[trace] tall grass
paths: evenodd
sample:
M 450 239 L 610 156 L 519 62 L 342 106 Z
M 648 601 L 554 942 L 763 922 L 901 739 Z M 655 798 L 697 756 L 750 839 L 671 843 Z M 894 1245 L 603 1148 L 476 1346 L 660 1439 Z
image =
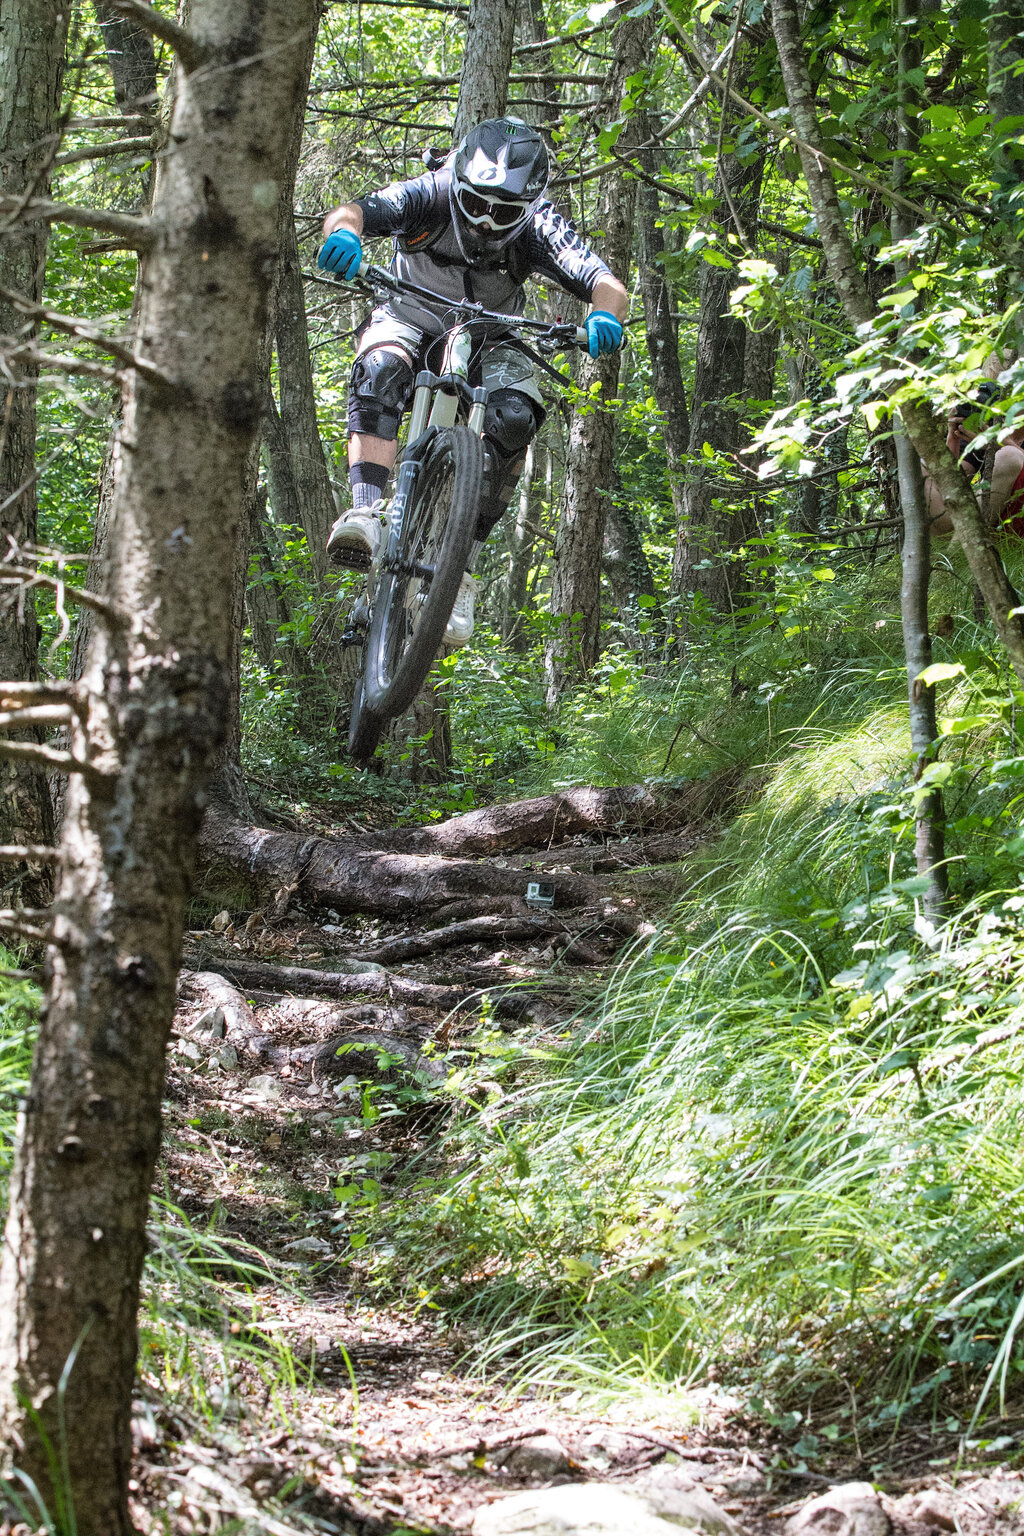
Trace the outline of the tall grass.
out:
M 886 919 L 859 942 L 853 965 L 830 979 L 798 936 L 737 913 L 685 953 L 636 954 L 609 994 L 602 1017 L 580 1033 L 559 1064 L 486 1110 L 456 1138 L 463 1165 L 418 1212 L 434 1236 L 432 1249 L 417 1245 L 417 1280 L 479 1326 L 483 1361 L 515 1360 L 517 1372 L 541 1384 L 692 1383 L 712 1373 L 778 1413 L 820 1398 L 826 1422 L 841 1425 L 855 1409 L 861 1429 L 888 1423 L 918 1401 L 975 1401 L 990 1372 L 1002 1397 L 1018 1388 L 1024 1353 L 1012 1336 L 1023 1274 L 1024 1129 L 1019 1112 L 1019 1035 L 1024 1028 L 1024 965 L 1016 916 L 952 930 L 935 950 L 893 949 Z M 680 915 L 697 923 L 696 905 Z
M 914 1412 L 965 1421 L 976 1408 L 1018 1401 L 1024 1365 L 1024 1150 L 1018 1037 L 1024 1030 L 1024 952 L 1016 892 L 1021 849 L 1005 837 L 1015 789 L 1012 697 L 998 668 L 947 689 L 946 710 L 968 716 L 987 689 L 987 721 L 949 739 L 953 858 L 974 857 L 986 885 L 939 934 L 917 916 L 905 688 L 899 657 L 822 655 L 803 663 L 769 709 L 750 701 L 688 700 L 699 735 L 756 767 L 756 791 L 731 828 L 692 864 L 692 893 L 652 942 L 623 961 L 600 1007 L 579 1017 L 554 1061 L 480 1040 L 479 1080 L 493 1085 L 486 1108 L 454 1122 L 447 1149 L 452 1170 L 388 1215 L 400 1253 L 414 1254 L 416 1288 L 477 1327 L 479 1359 L 555 1389 L 571 1381 L 606 1391 L 722 1380 L 775 1422 L 801 1423 L 802 1455 L 848 1430 L 881 1431 Z

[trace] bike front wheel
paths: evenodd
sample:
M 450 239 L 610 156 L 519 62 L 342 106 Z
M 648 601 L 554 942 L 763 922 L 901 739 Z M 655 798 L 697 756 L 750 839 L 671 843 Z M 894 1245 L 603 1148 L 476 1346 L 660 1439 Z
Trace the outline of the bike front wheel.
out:
M 365 642 L 363 675 L 356 694 L 349 750 L 358 757 L 372 754 L 371 738 L 412 703 L 424 683 L 441 644 L 470 555 L 485 479 L 483 443 L 468 427 L 459 425 L 438 433 L 421 468 L 403 520 L 397 551 L 380 574 L 372 618 Z

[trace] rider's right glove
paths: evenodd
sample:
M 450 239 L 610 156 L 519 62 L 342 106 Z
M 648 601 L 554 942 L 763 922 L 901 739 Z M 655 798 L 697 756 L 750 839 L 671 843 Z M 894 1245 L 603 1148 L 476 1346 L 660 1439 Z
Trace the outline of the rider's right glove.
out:
M 596 358 L 600 355 L 618 350 L 622 343 L 623 329 L 621 322 L 608 311 L 595 310 L 588 317 L 584 326 L 587 332 L 589 353 L 592 358 Z
M 352 230 L 340 228 L 331 233 L 319 251 L 317 260 L 319 268 L 336 273 L 341 279 L 350 280 L 356 276 L 363 258 L 361 240 Z

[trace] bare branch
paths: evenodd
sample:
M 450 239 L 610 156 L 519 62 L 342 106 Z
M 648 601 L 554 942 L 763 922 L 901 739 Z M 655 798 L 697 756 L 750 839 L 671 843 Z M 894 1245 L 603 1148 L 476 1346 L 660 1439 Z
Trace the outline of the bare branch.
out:
M 0 351 L 5 362 L 27 364 L 41 371 L 48 369 L 52 372 L 99 378 L 107 382 L 114 383 L 122 381 L 126 370 L 117 369 L 105 364 L 69 355 L 46 353 L 27 343 L 6 348 L 0 337 Z
M 0 712 L 0 730 L 13 730 L 35 728 L 41 726 L 53 726 L 70 724 L 73 714 L 70 705 L 62 704 L 33 706 L 12 711 Z
M 48 309 L 29 300 L 24 295 L 0 285 L 0 297 L 29 317 L 43 322 L 59 332 L 109 353 L 127 368 L 131 368 L 151 382 L 163 386 L 169 386 L 173 383 L 167 376 L 153 365 L 140 358 L 124 343 L 100 331 L 88 321 L 73 318 Z
M 9 708 L 12 704 L 19 705 L 42 699 L 68 701 L 73 692 L 73 685 L 64 680 L 22 680 L 0 681 L 0 708 Z
M 153 151 L 153 140 L 151 135 L 118 140 L 90 146 L 84 146 L 56 157 L 54 165 L 59 167 L 96 159 L 137 153 L 143 151 Z
M 18 863 L 23 862 L 58 863 L 62 857 L 59 848 L 47 845 L 0 845 L 0 863 Z
M 40 928 L 26 921 L 22 915 L 16 911 L 0 910 L 0 931 L 16 934 L 31 941 L 45 944 L 51 942 L 52 936 L 52 930 Z
M 24 201 L 14 196 L 0 196 L 0 213 L 16 215 L 18 220 L 42 220 L 91 229 L 125 240 L 129 248 L 142 252 L 149 248 L 153 239 L 151 224 L 148 218 L 113 210 L 86 208 L 34 198 Z
M 0 584 L 22 583 L 27 586 L 38 585 L 62 594 L 64 598 L 93 611 L 113 628 L 126 629 L 131 626 L 132 617 L 127 609 L 89 590 L 67 585 L 62 579 L 49 576 L 28 567 L 22 567 L 0 562 Z M 0 685 L 1 694 L 6 685 Z
M 9 741 L 0 739 L 0 757 L 32 763 L 44 768 L 69 773 L 79 773 L 89 778 L 107 780 L 111 775 L 76 757 L 69 751 L 49 747 L 38 743 Z
M 191 73 L 202 65 L 210 55 L 210 51 L 192 34 L 171 18 L 139 0 L 109 0 L 110 8 L 132 19 L 170 47 L 174 51 L 186 73 Z
M 151 122 L 151 116 L 140 113 L 133 113 L 120 116 L 71 118 L 66 125 L 66 132 L 81 131 L 92 131 L 109 128 L 122 128 L 134 124 L 146 124 Z

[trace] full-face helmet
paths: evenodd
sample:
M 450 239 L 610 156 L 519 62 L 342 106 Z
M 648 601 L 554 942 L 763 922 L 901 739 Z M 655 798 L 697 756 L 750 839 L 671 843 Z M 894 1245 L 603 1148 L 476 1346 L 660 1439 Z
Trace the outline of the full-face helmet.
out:
M 464 256 L 469 260 L 493 257 L 523 230 L 547 185 L 549 172 L 548 155 L 542 139 L 534 129 L 514 116 L 486 120 L 468 132 L 454 154 L 451 179 L 451 204 L 456 237 Z

